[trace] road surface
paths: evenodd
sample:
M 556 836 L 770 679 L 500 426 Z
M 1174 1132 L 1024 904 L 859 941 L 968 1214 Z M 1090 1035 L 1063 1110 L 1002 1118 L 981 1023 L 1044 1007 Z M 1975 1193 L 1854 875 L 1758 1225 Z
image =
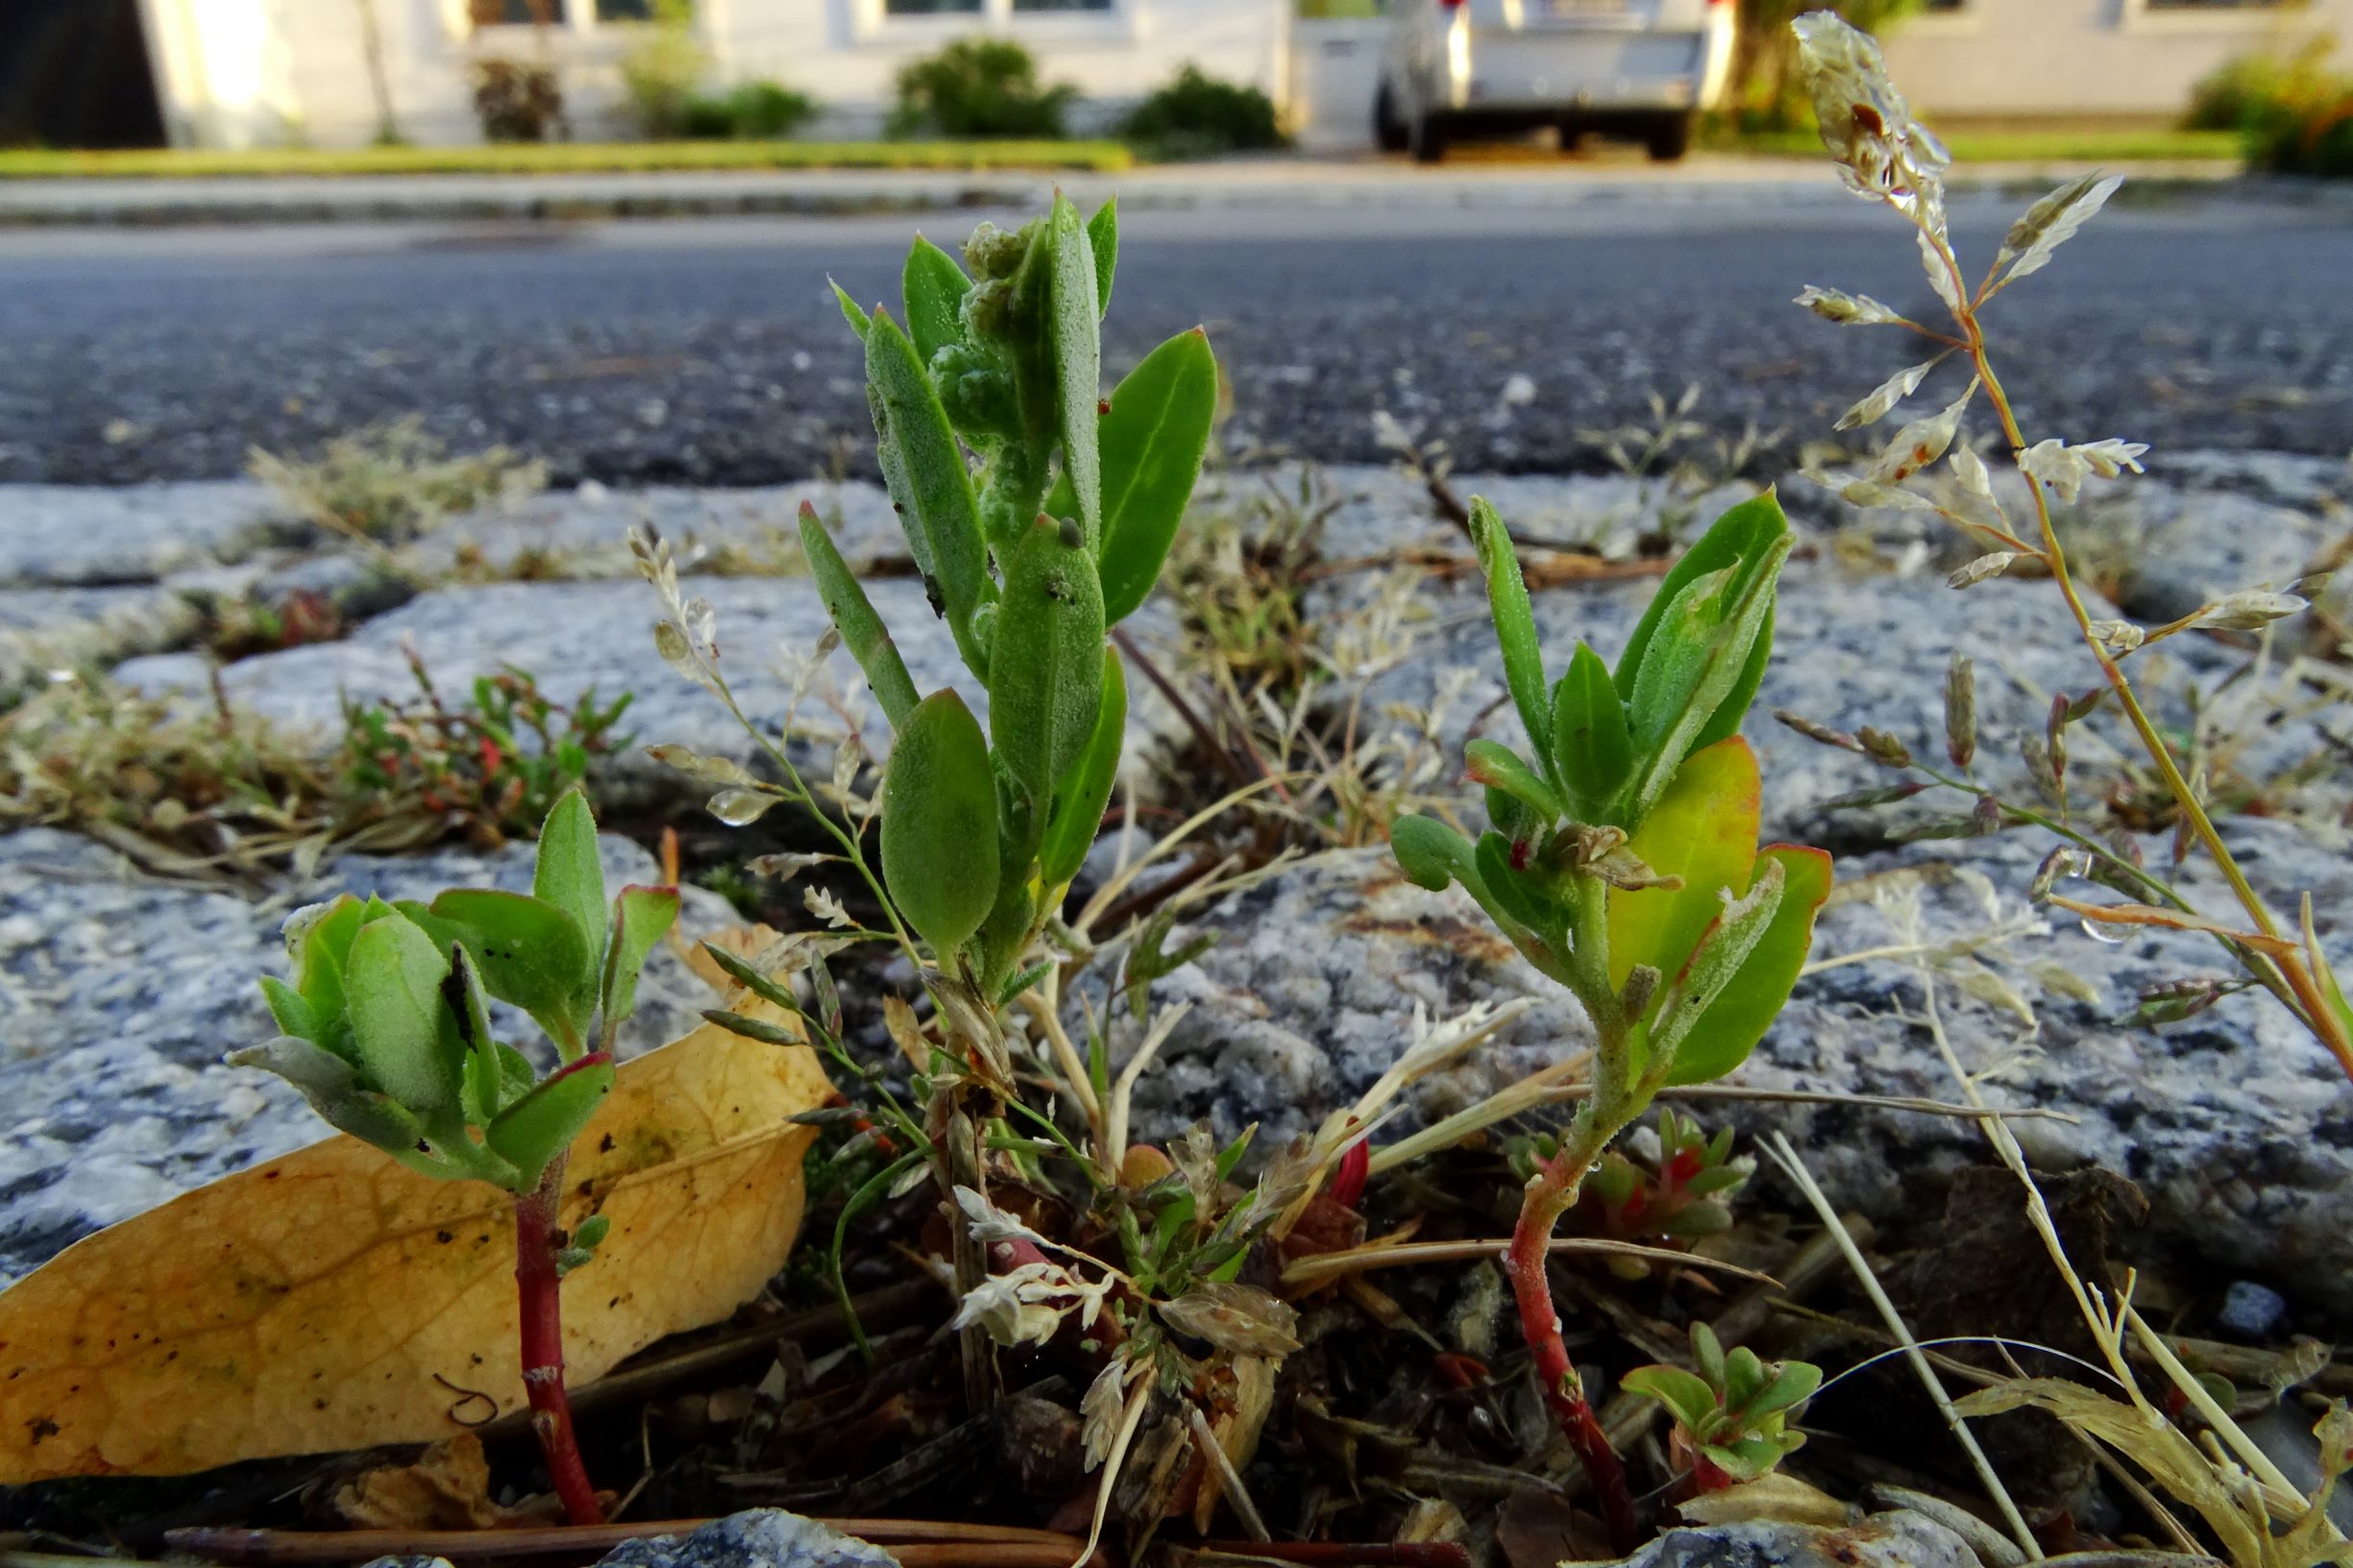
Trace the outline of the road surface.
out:
M 298 451 L 368 422 L 417 412 L 455 446 L 502 441 L 548 459 L 559 480 L 771 483 L 871 461 L 856 353 L 824 286 L 830 274 L 867 301 L 893 296 L 907 217 L 440 227 L 0 232 L 0 481 L 101 482 L 234 475 L 253 446 Z M 1682 193 L 1635 187 L 1574 204 L 1160 210 L 1130 217 L 1106 350 L 1115 374 L 1167 332 L 1206 322 L 1234 382 L 1230 450 L 1377 460 L 1376 410 L 1449 443 L 1464 469 L 1581 472 L 1609 465 L 1597 432 L 1647 417 L 1650 398 L 1696 386 L 1701 447 L 1756 436 L 1750 470 L 1776 472 L 1862 392 L 1919 354 L 1896 331 L 1831 328 L 1788 303 L 1803 283 L 1837 285 L 1933 312 L 1911 248 L 1887 213 L 1818 189 Z M 2226 188 L 2122 203 L 1997 307 L 2000 362 L 2031 433 L 2343 455 L 2353 447 L 2353 216 L 2344 205 L 2254 197 Z M 1968 196 L 1957 203 L 1966 253 L 1983 261 L 2024 196 Z M 982 214 L 950 212 L 920 226 L 952 243 Z

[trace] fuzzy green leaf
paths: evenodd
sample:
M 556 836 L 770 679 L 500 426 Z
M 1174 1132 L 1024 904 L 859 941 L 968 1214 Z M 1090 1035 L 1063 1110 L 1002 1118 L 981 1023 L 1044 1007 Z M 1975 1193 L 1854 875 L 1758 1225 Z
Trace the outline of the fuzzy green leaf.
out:
M 1099 316 L 1107 316 L 1112 297 L 1118 253 L 1118 223 L 1117 201 L 1115 196 L 1107 200 L 1089 221 L 1088 229 L 1094 263 Z
M 886 312 L 877 312 L 867 341 L 868 393 L 877 433 L 877 456 L 919 572 L 956 638 L 960 653 L 976 672 L 984 667 L 971 626 L 972 615 L 989 597 L 989 576 L 975 497 L 966 458 L 912 342 Z
M 977 723 L 955 692 L 944 689 L 921 701 L 898 734 L 885 773 L 881 829 L 881 856 L 886 887 L 902 916 L 927 943 L 943 968 L 987 917 L 996 897 L 1000 873 L 996 811 L 988 748 Z
M 1747 892 L 1728 904 L 1702 937 L 1658 1010 L 1648 1035 L 1648 1050 L 1654 1057 L 1673 1061 L 1669 1081 L 1689 1082 L 1679 1056 L 1680 1046 L 1696 1033 L 1703 1017 L 1729 986 L 1772 924 L 1784 894 L 1787 873 L 1778 862 L 1766 862 L 1759 868 Z
M 879 704 L 895 729 L 902 725 L 919 699 L 913 681 L 889 631 L 811 504 L 803 502 L 798 518 L 798 531 L 806 560 L 824 605 L 846 649 L 864 672 Z
M 1616 668 L 1615 678 L 1621 697 L 1631 698 L 1635 681 L 1667 609 L 1683 588 L 1700 576 L 1730 566 L 1758 564 L 1789 531 L 1776 493 L 1769 491 L 1725 512 L 1666 575 L 1628 643 Z M 1740 674 L 1685 749 L 1697 750 L 1735 732 L 1755 696 L 1770 653 L 1771 628 L 1769 612 L 1761 634 L 1757 636 Z
M 316 1044 L 324 1045 L 324 1027 L 310 1002 L 293 988 L 274 977 L 264 976 L 260 983 L 272 1017 L 283 1034 Z
M 570 1148 L 615 1083 L 615 1067 L 609 1059 L 601 1054 L 590 1056 L 550 1077 L 495 1118 L 484 1132 L 489 1148 L 515 1167 L 515 1190 L 527 1191 L 536 1187 L 548 1164 Z
M 1399 817 L 1390 824 L 1390 844 L 1393 855 L 1409 880 L 1431 892 L 1442 892 L 1468 872 L 1473 874 L 1473 846 L 1459 832 L 1431 817 L 1415 815 Z
M 433 940 L 407 919 L 394 915 L 373 920 L 358 932 L 352 944 L 344 978 L 355 1053 L 366 1082 L 427 1121 L 459 1109 L 463 1064 L 453 1034 L 442 1028 L 440 985 L 448 973 L 449 962 Z
M 306 1039 L 287 1033 L 260 1044 L 229 1052 L 224 1059 L 229 1066 L 257 1068 L 275 1073 L 302 1092 L 316 1108 L 353 1093 L 360 1088 L 358 1070 L 348 1061 Z
M 284 929 L 296 988 L 309 1005 L 322 1029 L 331 1032 L 332 1021 L 344 1017 L 346 1006 L 343 973 L 350 948 L 362 925 L 375 917 L 369 902 L 347 894 L 324 905 L 309 906 L 289 918 Z
M 1615 821 L 1608 806 L 1632 772 L 1634 757 L 1625 706 L 1605 664 L 1588 645 L 1581 641 L 1566 672 L 1553 693 L 1553 738 L 1555 775 L 1570 797 L 1570 813 L 1586 821 Z
M 829 279 L 828 282 L 845 320 L 862 342 L 868 338 L 871 325 L 871 318 L 840 284 Z
M 1166 340 L 1123 379 L 1112 394 L 1110 411 L 1099 422 L 1102 478 L 1103 534 L 1099 564 L 1107 623 L 1116 624 L 1141 605 L 1155 584 L 1197 482 L 1216 409 L 1219 373 L 1206 334 L 1198 328 Z
M 1057 195 L 1048 220 L 1049 278 L 1047 327 L 1066 472 L 1070 478 L 1086 549 L 1091 558 L 1100 552 L 1103 536 L 1103 478 L 1097 433 L 1100 394 L 1100 306 L 1096 264 L 1087 226 L 1068 199 Z
M 1122 664 L 1115 652 L 1107 648 L 1103 663 L 1103 692 L 1093 732 L 1078 759 L 1057 789 L 1052 812 L 1039 853 L 1041 883 L 1047 891 L 1064 886 L 1076 874 L 1097 836 L 1117 776 L 1128 711 L 1128 696 Z
M 1778 866 L 1784 886 L 1772 921 L 1731 980 L 1706 1011 L 1681 1047 L 1666 1082 L 1672 1085 L 1697 1084 L 1721 1078 L 1745 1061 L 1787 1001 L 1807 958 L 1815 921 L 1832 887 L 1832 861 L 1827 852 L 1777 845 L 1759 853 L 1757 875 L 1761 877 L 1767 865 Z
M 475 1127 L 485 1126 L 520 1090 L 513 1090 L 510 1068 L 503 1048 L 493 1037 L 487 996 L 476 967 L 462 943 L 453 942 L 447 949 L 451 957 L 450 971 L 441 986 L 444 1026 L 453 1031 L 461 1049 L 464 1066 L 463 1090 L 466 1121 Z M 526 1063 L 522 1089 L 527 1090 L 537 1077 Z
M 1050 519 L 1041 518 L 1023 538 L 1007 564 L 1002 607 L 994 634 L 989 683 L 991 734 L 997 755 L 1042 814 L 1047 809 L 1053 789 L 1082 753 L 1093 732 L 1103 695 L 1104 622 L 1101 591 L 1093 561 L 1082 545 Z
M 578 923 L 560 908 L 538 897 L 498 890 L 459 889 L 442 893 L 429 908 L 432 919 L 446 923 L 478 966 L 485 990 L 498 999 L 524 1010 L 547 1029 L 567 1055 L 577 1054 L 595 993 L 598 960 Z
M 1507 688 L 1518 710 L 1534 754 L 1549 762 L 1553 754 L 1550 709 L 1540 646 L 1527 588 L 1508 533 L 1494 508 L 1483 498 L 1472 499 L 1470 528 L 1487 584 L 1491 618 L 1500 647 Z
M 611 938 L 604 956 L 600 991 L 602 1036 L 609 1044 L 620 1025 L 633 1014 L 640 976 L 648 957 L 675 921 L 680 902 L 676 888 L 633 885 L 624 888 L 614 901 Z
M 919 234 L 911 249 L 903 273 L 903 305 L 909 332 L 924 365 L 928 366 L 942 348 L 962 339 L 961 305 L 973 284 L 955 258 Z
M 576 788 L 567 791 L 551 808 L 542 827 L 534 870 L 533 895 L 569 915 L 579 928 L 591 952 L 601 951 L 606 934 L 607 907 L 596 822 L 585 795 Z
M 1464 747 L 1468 778 L 1521 804 L 1533 814 L 1533 821 L 1523 824 L 1540 831 L 1564 815 L 1564 805 L 1550 784 L 1530 768 L 1526 761 L 1502 743 L 1486 739 L 1474 739 Z

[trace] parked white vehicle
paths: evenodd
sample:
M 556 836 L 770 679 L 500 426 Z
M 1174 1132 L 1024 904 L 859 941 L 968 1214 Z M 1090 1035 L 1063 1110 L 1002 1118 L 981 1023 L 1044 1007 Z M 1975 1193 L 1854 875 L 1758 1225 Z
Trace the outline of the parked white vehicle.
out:
M 1638 138 L 1658 160 L 1677 159 L 1687 149 L 1695 117 L 1720 95 L 1730 65 L 1734 37 L 1734 0 L 1389 0 L 1391 23 L 1376 99 L 1376 133 L 1383 147 L 1435 162 L 1453 136 L 1483 132 L 1514 132 L 1556 124 L 1566 144 L 1586 132 Z

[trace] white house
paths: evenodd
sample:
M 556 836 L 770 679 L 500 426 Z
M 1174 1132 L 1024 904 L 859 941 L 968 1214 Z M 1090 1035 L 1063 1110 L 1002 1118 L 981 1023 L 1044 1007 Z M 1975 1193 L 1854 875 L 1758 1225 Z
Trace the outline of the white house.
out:
M 420 144 L 478 140 L 469 84 L 474 61 L 494 59 L 548 62 L 558 70 L 575 135 L 627 135 L 619 61 L 645 31 L 650 0 L 540 0 L 550 23 L 534 24 L 531 0 L 140 0 L 167 134 L 176 145 L 237 147 L 297 140 L 326 146 L 365 143 L 379 128 L 372 52 L 400 134 Z M 1074 83 L 1085 96 L 1073 128 L 1107 119 L 1192 61 L 1212 75 L 1287 96 L 1290 0 L 695 0 L 695 32 L 713 61 L 715 85 L 768 78 L 811 94 L 829 110 L 819 135 L 873 135 L 892 105 L 899 66 L 957 37 L 982 32 L 1021 41 L 1040 61 L 1047 81 Z

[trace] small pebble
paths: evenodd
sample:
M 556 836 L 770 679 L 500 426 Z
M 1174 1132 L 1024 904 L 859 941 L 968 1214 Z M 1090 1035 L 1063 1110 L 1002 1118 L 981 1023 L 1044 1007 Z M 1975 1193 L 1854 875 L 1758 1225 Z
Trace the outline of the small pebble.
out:
M 2264 1286 L 2248 1281 L 2236 1281 L 2227 1287 L 2218 1318 L 2219 1329 L 2232 1337 L 2250 1342 L 2267 1341 L 2275 1336 L 2287 1314 L 2287 1302 L 2279 1293 Z

